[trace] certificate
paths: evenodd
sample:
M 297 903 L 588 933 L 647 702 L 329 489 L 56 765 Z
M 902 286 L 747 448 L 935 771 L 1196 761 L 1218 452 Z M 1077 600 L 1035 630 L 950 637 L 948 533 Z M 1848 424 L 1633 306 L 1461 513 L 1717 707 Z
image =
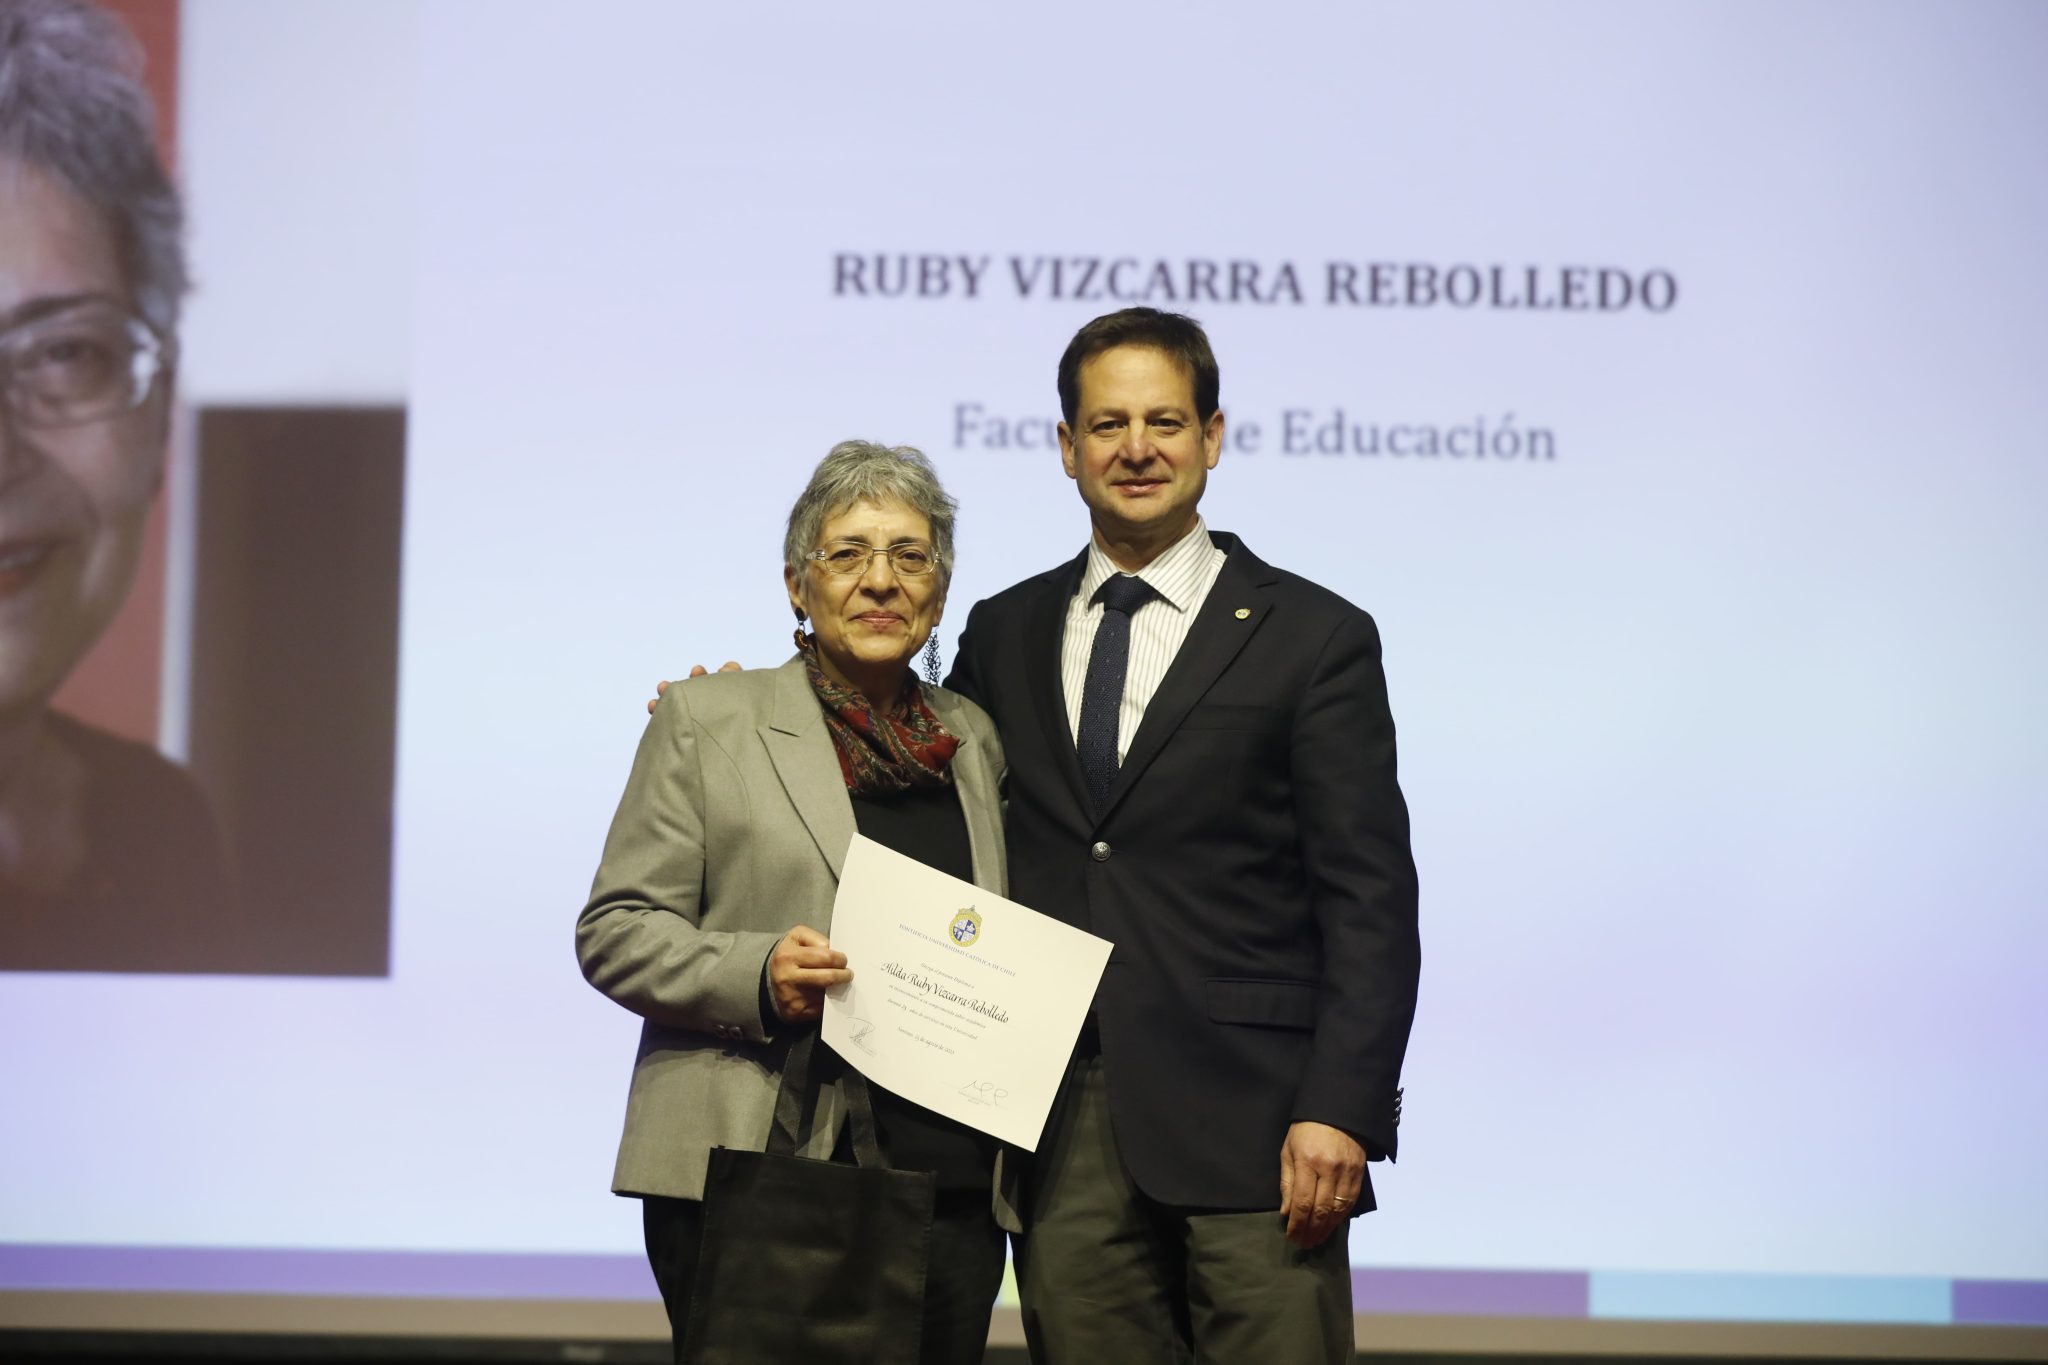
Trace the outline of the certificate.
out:
M 862 1074 L 897 1094 L 1025 1150 L 1034 1151 L 1112 945 L 1100 939 L 855 835 L 843 865 L 830 928 L 831 946 L 845 954 L 855 978 L 825 995 L 822 1038 Z

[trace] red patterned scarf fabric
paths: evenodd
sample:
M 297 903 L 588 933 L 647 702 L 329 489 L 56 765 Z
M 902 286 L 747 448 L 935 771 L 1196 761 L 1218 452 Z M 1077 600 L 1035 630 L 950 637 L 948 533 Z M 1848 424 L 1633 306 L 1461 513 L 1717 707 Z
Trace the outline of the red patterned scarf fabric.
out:
M 803 655 L 808 679 L 820 702 L 849 792 L 863 796 L 892 794 L 916 787 L 943 787 L 951 784 L 950 764 L 960 742 L 945 729 L 924 700 L 921 687 L 907 668 L 903 697 L 895 715 L 878 714 L 862 694 L 831 679 L 820 664 L 814 639 L 799 628 L 796 632 L 797 647 Z

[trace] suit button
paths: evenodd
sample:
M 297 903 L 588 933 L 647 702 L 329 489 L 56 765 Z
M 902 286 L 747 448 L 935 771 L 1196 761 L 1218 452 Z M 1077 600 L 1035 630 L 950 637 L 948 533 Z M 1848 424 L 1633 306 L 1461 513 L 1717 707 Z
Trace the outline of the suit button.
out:
M 1111 846 L 1106 842 L 1098 841 L 1091 846 L 1090 853 L 1091 857 L 1098 862 L 1105 862 L 1110 858 L 1112 851 Z

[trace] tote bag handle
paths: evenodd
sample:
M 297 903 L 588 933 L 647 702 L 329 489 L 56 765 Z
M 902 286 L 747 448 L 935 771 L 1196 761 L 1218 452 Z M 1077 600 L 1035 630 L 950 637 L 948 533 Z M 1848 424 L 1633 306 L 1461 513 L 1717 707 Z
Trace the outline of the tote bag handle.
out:
M 774 1155 L 795 1155 L 812 1128 L 823 1082 L 815 1073 L 824 1069 L 814 1067 L 814 1053 L 823 1046 L 817 1031 L 808 1031 L 791 1046 L 783 1065 L 771 1130 L 765 1151 Z M 847 1103 L 849 1134 L 857 1164 L 864 1169 L 890 1169 L 888 1161 L 880 1149 L 877 1123 L 865 1079 L 849 1065 L 843 1064 L 841 1091 Z

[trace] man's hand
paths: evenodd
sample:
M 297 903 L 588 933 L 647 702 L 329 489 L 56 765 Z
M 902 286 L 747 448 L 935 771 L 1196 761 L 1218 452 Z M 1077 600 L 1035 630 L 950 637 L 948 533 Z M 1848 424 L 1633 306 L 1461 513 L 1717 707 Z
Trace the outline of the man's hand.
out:
M 844 954 L 831 949 L 827 936 L 807 926 L 800 925 L 788 931 L 770 955 L 767 969 L 771 1003 L 778 1017 L 785 1022 L 803 1022 L 821 1017 L 825 989 L 853 980 Z
M 661 697 L 672 683 L 668 680 L 661 680 L 656 684 L 655 696 L 646 703 L 648 714 L 653 714 Z M 735 661 L 729 660 L 720 667 L 719 672 L 741 672 L 741 666 Z M 707 670 L 701 663 L 691 666 L 688 676 L 693 678 L 707 675 Z
M 1281 1213 L 1286 1217 L 1286 1239 L 1303 1249 L 1318 1246 L 1347 1221 L 1361 1189 L 1367 1157 L 1363 1146 L 1342 1130 L 1322 1123 L 1304 1121 L 1291 1124 L 1281 1154 Z

